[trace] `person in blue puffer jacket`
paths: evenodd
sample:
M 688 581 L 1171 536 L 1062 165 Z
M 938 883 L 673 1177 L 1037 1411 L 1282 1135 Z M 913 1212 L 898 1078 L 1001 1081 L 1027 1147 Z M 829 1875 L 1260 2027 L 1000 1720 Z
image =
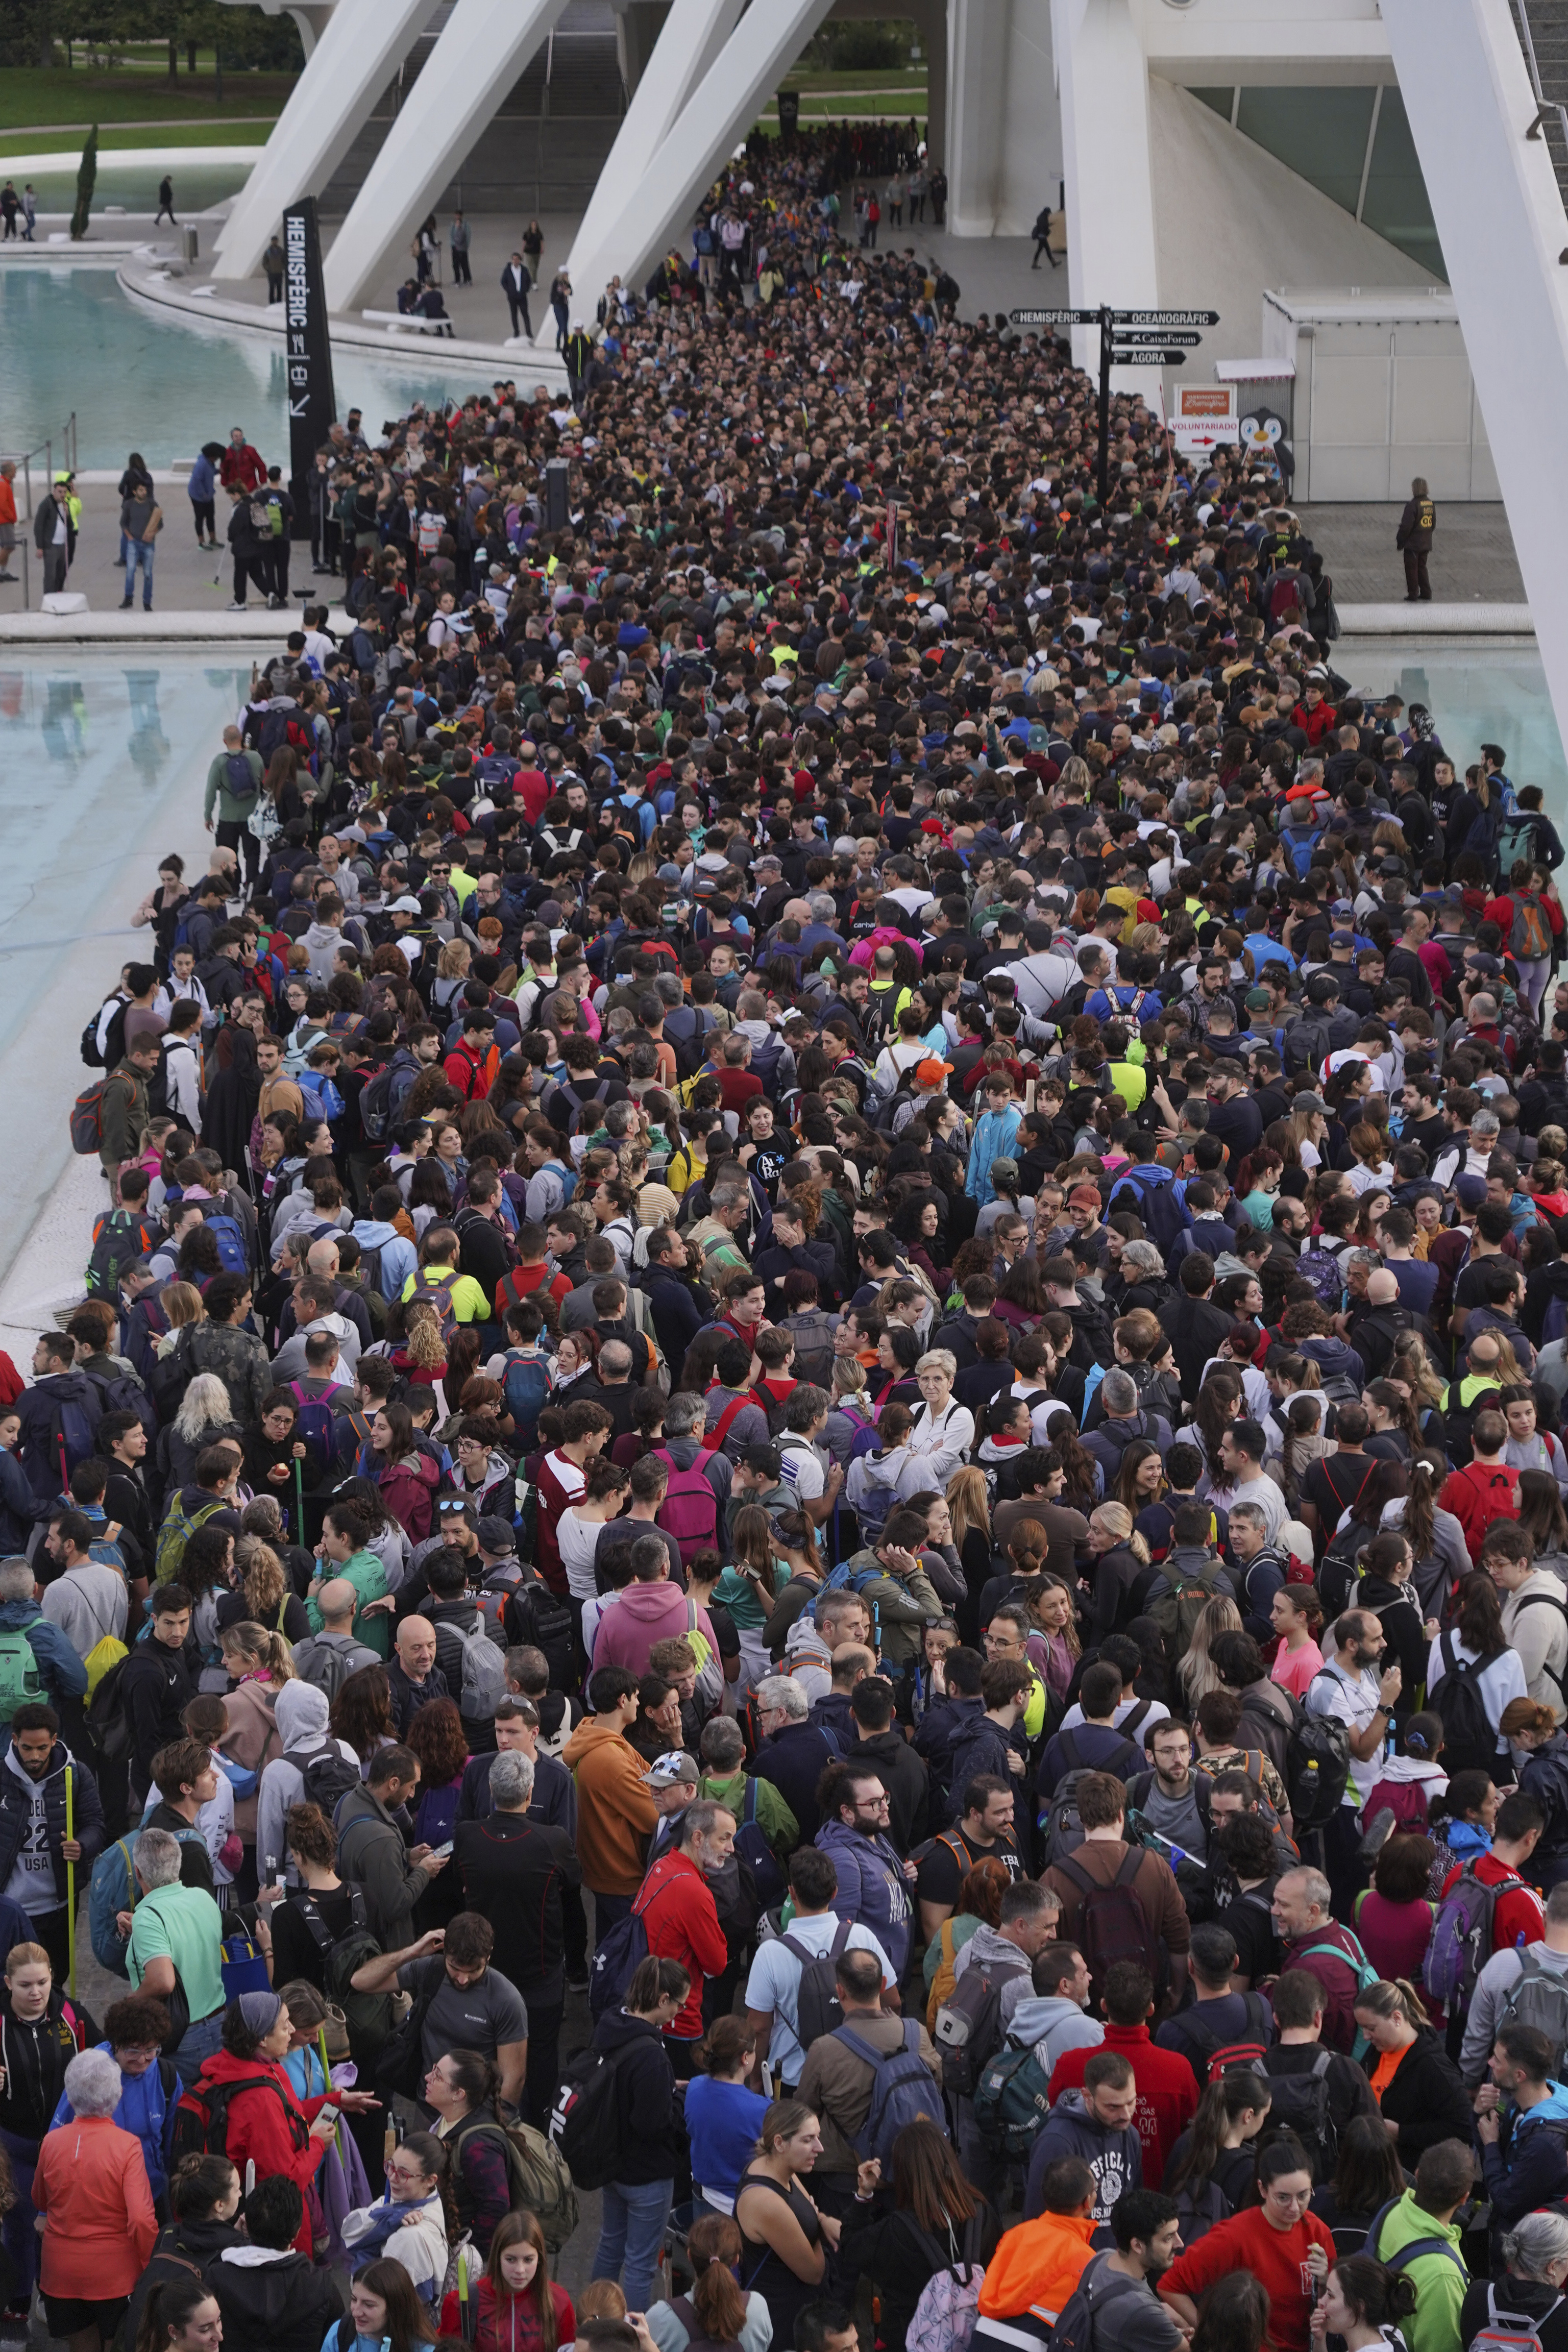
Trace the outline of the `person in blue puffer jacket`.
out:
M 912 1911 L 910 1891 L 915 1874 L 913 1864 L 901 1860 L 889 1839 L 889 1796 L 879 1773 L 847 1761 L 826 1772 L 819 1791 L 824 1819 L 814 1843 L 832 1857 L 838 1878 L 832 1906 L 838 1917 L 862 1925 L 876 1936 L 889 1958 L 896 1979 L 902 1977 L 910 1948 Z
M 171 2024 L 165 2004 L 150 1995 L 135 1992 L 110 2005 L 104 2021 L 104 2039 L 94 2046 L 110 2053 L 121 2070 L 122 2091 L 111 2120 L 137 2139 L 142 2150 L 149 2187 L 159 2213 L 164 2213 L 174 2115 L 184 2086 L 173 2061 L 161 2054 Z M 58 2129 L 72 2121 L 74 2112 L 69 2097 L 62 2092 L 49 2128 Z

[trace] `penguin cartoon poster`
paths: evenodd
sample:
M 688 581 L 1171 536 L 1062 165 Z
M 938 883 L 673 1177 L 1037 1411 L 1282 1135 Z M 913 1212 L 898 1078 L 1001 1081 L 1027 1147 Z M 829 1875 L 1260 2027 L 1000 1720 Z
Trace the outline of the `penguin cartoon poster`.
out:
M 1295 473 L 1293 450 L 1286 436 L 1285 421 L 1268 408 L 1260 405 L 1250 409 L 1239 419 L 1238 433 L 1239 447 L 1244 456 L 1275 465 L 1287 484 Z

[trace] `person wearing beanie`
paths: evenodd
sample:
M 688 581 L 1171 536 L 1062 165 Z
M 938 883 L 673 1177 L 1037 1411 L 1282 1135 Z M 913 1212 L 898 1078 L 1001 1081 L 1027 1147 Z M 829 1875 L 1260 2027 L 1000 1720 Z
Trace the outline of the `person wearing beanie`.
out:
M 280 2061 L 291 2043 L 293 2030 L 289 2012 L 275 1991 L 258 1990 L 242 1994 L 224 2013 L 223 2047 L 204 2063 L 193 2089 L 195 2098 L 222 2084 L 238 2085 L 228 2098 L 224 2151 L 244 2179 L 246 2164 L 254 2163 L 258 2181 L 276 2173 L 292 2180 L 304 2195 L 338 2129 L 339 2111 L 366 2112 L 380 2105 L 368 2091 L 334 2091 L 300 2102 Z M 307 2257 L 312 2252 L 310 2222 L 306 2212 L 292 2242 Z

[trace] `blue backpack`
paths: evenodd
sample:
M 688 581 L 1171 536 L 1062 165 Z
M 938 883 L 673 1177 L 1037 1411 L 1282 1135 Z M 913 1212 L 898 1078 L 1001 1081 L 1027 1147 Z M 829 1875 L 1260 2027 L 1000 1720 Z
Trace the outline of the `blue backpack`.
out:
M 518 1447 L 523 1453 L 531 1452 L 536 1440 L 538 1418 L 549 1393 L 549 1370 L 545 1359 L 512 1355 L 508 1360 L 502 1381 L 506 1405 L 512 1418 Z
M 641 1961 L 648 1957 L 648 1945 L 645 1923 L 640 1916 L 633 1911 L 613 1925 L 598 1943 L 592 1960 L 589 1993 L 591 2013 L 596 2018 L 623 2002 L 628 1983 Z
M 894 2141 L 904 2126 L 926 2118 L 945 2133 L 946 2120 L 942 2095 L 919 2050 L 920 2024 L 917 2019 L 904 2020 L 902 2048 L 886 2056 L 847 2025 L 838 2026 L 834 2036 L 873 2070 L 872 2097 L 866 2123 L 854 2144 L 861 2161 L 875 2158 L 890 2170 Z
M 223 1269 L 226 1274 L 246 1275 L 250 1271 L 244 1231 L 237 1220 L 226 1213 L 205 1217 L 205 1228 L 216 1244 Z
M 133 1911 L 140 1898 L 132 1855 L 132 1845 L 142 1827 L 139 1822 L 134 1829 L 105 1849 L 93 1864 L 89 1886 L 89 1937 L 93 1952 L 101 1966 L 119 1978 L 129 1979 L 126 1959 L 128 1941 L 120 1936 L 115 1921 L 120 1911 Z M 194 1827 L 175 1833 L 181 1843 L 205 1843 L 202 1832 Z
M 1108 1206 L 1114 1212 L 1121 1193 L 1131 1192 L 1131 1200 L 1119 1202 L 1140 1217 L 1152 1242 L 1166 1256 L 1183 1233 L 1191 1229 L 1191 1220 L 1184 1203 L 1177 1192 L 1174 1176 L 1170 1171 L 1142 1169 L 1121 1173 L 1111 1187 Z
M 1321 831 L 1301 834 L 1288 828 L 1282 836 L 1288 847 L 1293 871 L 1297 878 L 1304 879 L 1310 869 L 1313 852 L 1323 836 Z

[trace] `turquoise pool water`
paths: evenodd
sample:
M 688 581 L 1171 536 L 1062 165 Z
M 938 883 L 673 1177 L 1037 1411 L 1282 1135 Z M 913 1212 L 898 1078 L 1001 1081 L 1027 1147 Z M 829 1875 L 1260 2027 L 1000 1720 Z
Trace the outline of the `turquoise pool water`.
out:
M 1507 772 L 1515 785 L 1540 784 L 1557 829 L 1568 838 L 1568 765 L 1540 656 L 1532 645 L 1501 645 L 1484 639 L 1357 638 L 1346 635 L 1331 649 L 1333 667 L 1358 688 L 1402 694 L 1406 703 L 1423 702 L 1432 710 L 1439 736 L 1461 770 L 1475 760 L 1482 740 L 1501 744 L 1507 754 Z
M 133 302 L 121 291 L 110 267 L 29 262 L 0 268 L 0 344 L 6 361 L 0 372 L 0 449 L 17 451 L 35 446 L 75 409 L 79 432 L 79 464 L 83 469 L 119 467 L 132 446 L 157 467 L 191 457 L 206 439 L 226 440 L 230 425 L 244 422 L 259 446 L 287 441 L 286 392 L 280 340 L 158 313 Z M 382 360 L 346 350 L 333 354 L 339 413 L 361 406 L 374 439 L 382 423 L 418 402 L 488 385 L 494 373 L 483 362 Z
M 156 879 L 157 858 L 176 850 L 198 874 L 207 862 L 201 806 L 207 765 L 250 685 L 249 651 L 241 646 L 219 661 L 205 653 L 138 655 L 129 659 L 92 653 L 24 654 L 0 647 L 0 1095 L 8 1111 L 0 1128 L 0 1275 L 8 1266 L 69 1160 L 67 1118 L 71 1098 L 90 1080 L 77 1050 L 80 1031 L 127 961 L 144 952 L 151 934 L 130 927 L 131 912 Z

